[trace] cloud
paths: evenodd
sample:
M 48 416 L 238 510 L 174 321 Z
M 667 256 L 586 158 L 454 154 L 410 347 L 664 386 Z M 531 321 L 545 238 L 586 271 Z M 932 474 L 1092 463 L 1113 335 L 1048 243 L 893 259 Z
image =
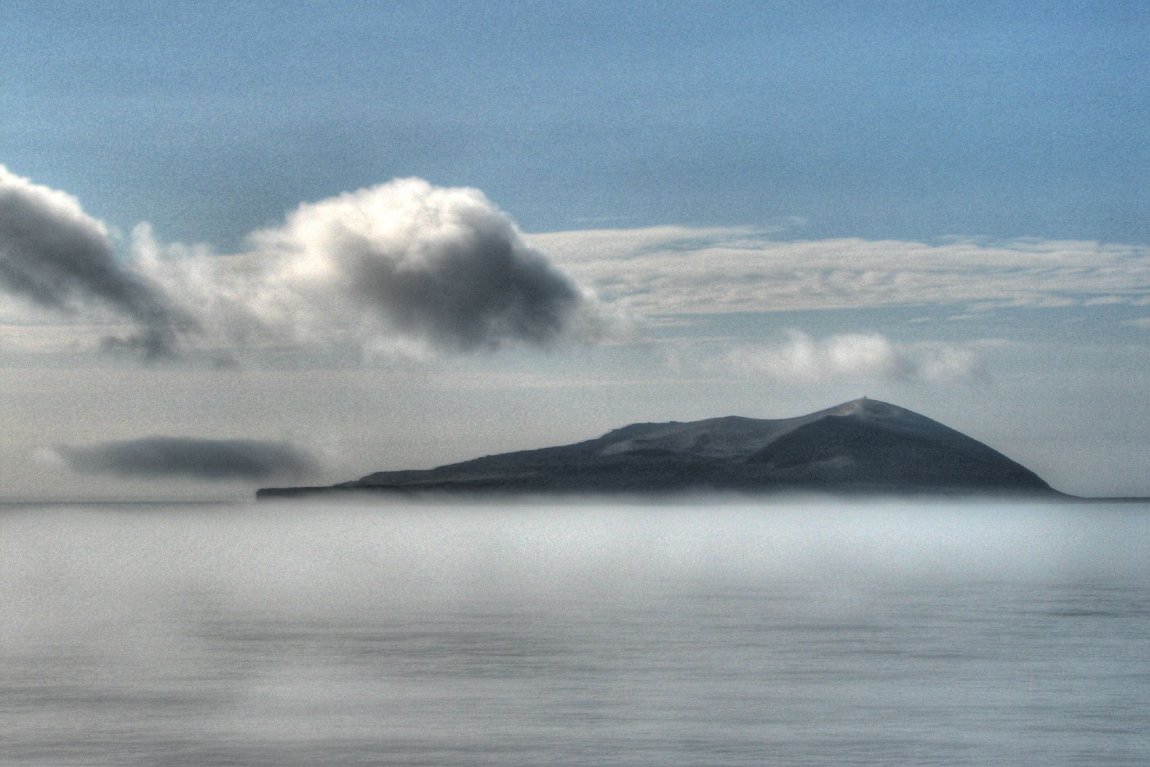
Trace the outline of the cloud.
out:
M 543 255 L 527 246 L 509 217 L 491 204 L 479 190 L 438 188 L 420 179 L 402 179 L 297 208 L 281 228 L 256 233 L 253 240 L 283 260 L 282 281 L 302 296 L 331 296 L 340 298 L 342 310 L 368 325 L 426 341 L 438 347 L 459 350 L 497 347 L 509 341 L 543 345 L 559 336 L 584 297 L 574 283 L 550 264 Z
M 260 480 L 276 477 L 289 477 L 297 479 L 318 474 L 318 464 L 309 454 L 287 443 L 251 440 L 219 440 L 182 437 L 157 436 L 132 440 L 107 442 L 78 447 L 58 446 L 54 452 L 72 470 L 89 474 L 102 474 L 120 477 L 153 479 L 180 478 L 215 481 L 238 480 Z
M 248 252 L 222 256 L 206 248 L 159 244 L 146 224 L 133 231 L 133 249 L 139 269 L 171 294 L 180 296 L 210 338 L 220 345 L 355 345 L 366 354 L 392 353 L 417 357 L 435 353 L 492 350 L 511 345 L 544 346 L 563 339 L 591 340 L 610 332 L 610 319 L 595 299 L 526 242 L 511 219 L 476 189 L 438 187 L 415 178 L 401 179 L 297 207 L 280 226 L 252 233 Z
M 769 233 L 743 228 L 656 227 L 644 229 L 577 231 L 529 235 L 528 240 L 606 301 L 635 314 L 648 317 L 700 313 L 764 312 L 930 305 L 962 305 L 988 307 L 1038 307 L 1141 303 L 1150 297 L 1150 247 L 1079 241 L 1016 240 L 1001 242 L 954 238 L 929 243 L 893 240 L 881 241 L 845 238 L 809 241 L 774 240 Z
M 851 239 L 780 241 L 776 230 L 741 227 L 662 227 L 523 235 L 512 219 L 476 189 L 437 187 L 421 179 L 401 179 L 298 206 L 281 224 L 253 233 L 243 251 L 223 255 L 206 246 L 159 242 L 146 223 L 134 228 L 127 251 L 118 257 L 104 225 L 86 215 L 74 198 L 1 171 L 0 176 L 0 289 L 95 326 L 117 318 L 129 327 L 117 338 L 104 339 L 105 349 L 129 348 L 152 358 L 186 348 L 221 361 L 263 351 L 295 356 L 308 350 L 346 356 L 424 359 L 434 355 L 627 336 L 629 327 L 689 321 L 690 315 L 945 305 L 959 312 L 1004 307 L 1143 305 L 1150 300 L 1150 246 L 1030 240 L 998 242 L 953 238 L 929 243 Z M 919 378 L 964 368 L 962 356 L 938 351 L 933 364 L 920 349 L 911 368 Z M 871 365 L 898 365 L 876 348 L 869 351 Z M 849 354 L 864 354 L 857 342 Z
M 94 304 L 130 321 L 135 327 L 132 336 L 105 339 L 106 346 L 132 348 L 151 358 L 172 354 L 178 335 L 195 327 L 191 318 L 175 310 L 161 291 L 140 276 L 123 267 L 116 259 L 115 248 L 104 225 L 84 212 L 77 199 L 15 175 L 0 164 L 0 290 L 54 312 L 69 315 L 86 313 Z
M 179 348 L 210 350 L 223 359 L 252 346 L 349 345 L 376 353 L 385 350 L 409 356 L 494 349 L 509 345 L 545 346 L 564 338 L 592 339 L 608 331 L 609 320 L 593 297 L 525 241 L 511 218 L 475 189 L 437 187 L 421 179 L 401 179 L 300 206 L 279 226 L 252 233 L 247 251 L 223 255 L 206 246 L 159 242 L 147 223 L 135 227 L 122 262 L 104 224 L 86 214 L 75 198 L 11 174 L 0 165 L 0 288 L 37 306 L 96 324 L 108 324 L 107 312 L 133 326 L 128 335 L 104 339 L 103 348 L 135 350 L 150 358 L 173 354 Z
M 785 341 L 774 344 L 747 344 L 734 347 L 710 362 L 710 366 L 733 370 L 745 374 L 766 375 L 774 379 L 791 382 L 808 382 L 839 378 L 866 378 L 889 381 L 940 382 L 979 380 L 985 376 L 982 360 L 973 344 L 946 344 L 934 342 L 911 344 L 896 344 L 880 334 L 844 334 L 815 339 L 801 331 L 791 331 Z

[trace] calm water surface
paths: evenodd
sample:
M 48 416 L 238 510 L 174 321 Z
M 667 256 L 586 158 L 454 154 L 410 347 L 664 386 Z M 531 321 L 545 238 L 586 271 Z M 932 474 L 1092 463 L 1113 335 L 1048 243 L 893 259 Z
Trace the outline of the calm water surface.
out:
M 1145 765 L 1150 761 L 1150 506 L 931 505 L 794 503 L 651 506 L 296 506 L 0 507 L 0 761 L 1 765 L 967 765 Z

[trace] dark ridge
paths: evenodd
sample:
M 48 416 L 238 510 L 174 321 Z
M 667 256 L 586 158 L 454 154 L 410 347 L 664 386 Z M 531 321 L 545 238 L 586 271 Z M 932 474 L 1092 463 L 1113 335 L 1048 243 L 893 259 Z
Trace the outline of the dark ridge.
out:
M 880 482 L 897 486 L 918 487 L 981 488 L 987 487 L 1049 489 L 1047 484 L 1034 473 L 983 444 L 954 433 L 960 439 L 946 439 L 946 434 L 933 435 L 913 429 L 888 428 L 856 419 L 829 417 L 801 427 L 783 436 L 749 458 L 747 462 L 763 464 L 797 482 L 866 484 Z
M 624 493 L 661 496 L 695 492 L 767 493 L 816 491 L 844 494 L 992 494 L 1061 496 L 1034 473 L 986 445 L 926 417 L 894 405 L 865 398 L 797 418 L 772 420 L 730 416 L 693 422 L 637 423 L 610 431 L 601 437 L 573 444 L 487 456 L 426 470 L 383 471 L 330 487 L 270 488 L 258 491 L 258 498 L 314 496 L 336 493 L 607 494 Z

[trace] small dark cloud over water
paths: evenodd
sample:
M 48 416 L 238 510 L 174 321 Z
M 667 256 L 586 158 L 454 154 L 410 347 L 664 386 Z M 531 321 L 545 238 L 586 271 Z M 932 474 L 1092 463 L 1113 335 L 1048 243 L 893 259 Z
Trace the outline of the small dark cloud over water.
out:
M 308 453 L 288 443 L 252 440 L 221 440 L 184 437 L 156 436 L 139 439 L 98 443 L 93 445 L 57 447 L 56 452 L 71 469 L 84 473 L 109 475 L 128 478 L 188 478 L 213 481 L 236 480 L 259 480 L 277 477 L 308 477 L 318 473 L 318 462 Z

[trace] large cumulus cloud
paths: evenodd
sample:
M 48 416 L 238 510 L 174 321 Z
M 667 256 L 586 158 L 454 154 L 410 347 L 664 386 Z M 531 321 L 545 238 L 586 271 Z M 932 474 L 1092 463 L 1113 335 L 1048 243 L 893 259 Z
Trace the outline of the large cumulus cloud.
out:
M 421 179 L 401 179 L 297 207 L 280 225 L 253 233 L 244 252 L 222 255 L 209 247 L 160 242 L 145 223 L 134 228 L 127 252 L 119 255 L 105 225 L 85 213 L 76 198 L 16 176 L 0 166 L 0 290 L 42 308 L 99 324 L 116 321 L 134 326 L 126 337 L 104 339 L 104 347 L 132 347 L 153 358 L 181 350 L 209 350 L 227 358 L 255 346 L 284 348 L 346 346 L 422 354 L 494 349 L 515 344 L 543 346 L 565 337 L 589 337 L 605 329 L 597 303 L 538 251 L 529 247 L 513 221 L 476 189 L 437 187 Z
M 136 326 L 129 338 L 106 338 L 107 344 L 128 346 L 142 350 L 149 357 L 171 354 L 179 334 L 194 327 L 192 318 L 175 309 L 158 288 L 117 261 L 115 247 L 104 224 L 86 214 L 77 200 L 65 193 L 32 183 L 0 165 L 0 289 L 48 310 L 73 315 L 101 307 Z
M 578 318 L 586 299 L 577 286 L 536 251 L 527 246 L 513 222 L 476 189 L 438 188 L 421 179 L 402 179 L 311 204 L 304 204 L 288 216 L 283 226 L 254 234 L 252 241 L 271 267 L 263 282 L 278 294 L 259 302 L 266 307 L 280 303 L 279 316 L 301 314 L 313 325 L 321 318 L 324 326 L 340 324 L 376 334 L 396 334 L 450 350 L 494 348 L 509 342 L 544 344 L 564 334 Z M 287 296 L 295 304 L 284 312 L 281 300 Z

